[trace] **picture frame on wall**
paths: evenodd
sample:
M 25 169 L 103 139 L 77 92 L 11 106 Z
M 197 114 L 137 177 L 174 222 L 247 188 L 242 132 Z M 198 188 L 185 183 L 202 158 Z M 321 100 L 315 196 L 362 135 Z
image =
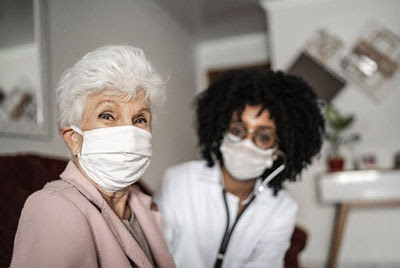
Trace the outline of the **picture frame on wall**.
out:
M 0 40 L 0 135 L 19 138 L 23 138 L 42 139 L 50 136 L 50 107 L 49 103 L 51 94 L 50 85 L 49 65 L 48 36 L 49 30 L 47 6 L 47 0 L 32 0 L 23 2 L 23 7 L 13 4 L 9 1 L 3 2 L 2 9 L 7 10 L 0 26 L 0 32 L 5 33 L 13 27 L 14 34 L 8 38 Z M 17 27 L 12 23 L 18 19 L 20 21 Z M 20 13 L 24 13 L 22 17 Z
M 400 36 L 397 35 L 388 28 L 376 21 L 368 21 L 360 31 L 358 36 L 346 55 L 342 59 L 341 64 L 344 74 L 376 101 L 381 100 L 390 88 L 389 84 L 399 76 L 400 62 Z
M 297 56 L 291 63 L 287 69 L 288 73 L 301 77 L 314 89 L 319 99 L 325 102 L 329 102 L 333 100 L 335 96 L 339 93 L 341 89 L 345 87 L 347 82 L 341 74 L 339 68 L 340 57 L 344 42 L 342 41 L 340 37 L 324 28 L 320 28 L 315 31 L 305 43 Z

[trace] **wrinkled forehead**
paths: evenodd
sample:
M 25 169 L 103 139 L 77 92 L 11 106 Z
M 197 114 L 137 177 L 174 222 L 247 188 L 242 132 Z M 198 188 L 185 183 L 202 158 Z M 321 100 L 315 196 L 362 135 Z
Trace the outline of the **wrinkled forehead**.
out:
M 116 89 L 109 88 L 105 88 L 95 92 L 89 95 L 88 98 L 111 98 L 115 100 L 124 101 L 129 101 L 132 99 L 134 99 L 138 101 L 142 101 L 143 100 L 148 102 L 148 99 L 146 93 L 142 88 L 138 88 L 137 90 L 128 92 L 123 91 Z
M 147 96 L 142 90 L 137 90 L 134 95 L 119 90 L 111 89 L 105 89 L 95 93 L 88 96 L 84 105 L 83 113 L 94 110 L 99 109 L 103 107 L 120 107 L 118 108 L 127 107 L 131 107 L 128 109 L 139 110 L 146 110 L 151 112 L 151 110 Z

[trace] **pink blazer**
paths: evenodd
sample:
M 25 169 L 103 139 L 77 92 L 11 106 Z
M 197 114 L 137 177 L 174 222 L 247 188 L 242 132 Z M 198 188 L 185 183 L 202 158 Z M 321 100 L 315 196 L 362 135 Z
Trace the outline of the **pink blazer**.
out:
M 131 267 L 129 259 L 138 267 L 153 267 L 136 241 L 121 221 L 108 205 L 96 188 L 80 172 L 71 160 L 61 175 L 61 179 L 47 184 L 43 189 L 31 195 L 27 200 L 22 211 L 16 235 L 11 267 Z M 129 199 L 129 205 L 140 223 L 152 253 L 157 267 L 175 267 L 174 263 L 162 235 L 161 216 L 160 212 L 150 211 L 151 198 L 132 187 Z

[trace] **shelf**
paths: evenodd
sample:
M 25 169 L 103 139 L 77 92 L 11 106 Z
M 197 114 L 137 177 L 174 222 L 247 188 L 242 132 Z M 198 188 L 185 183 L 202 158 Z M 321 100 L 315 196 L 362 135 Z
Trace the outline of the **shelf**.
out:
M 329 173 L 321 175 L 318 179 L 318 186 L 320 201 L 327 203 L 339 203 L 365 201 L 375 201 L 400 200 L 400 170 L 383 169 L 379 170 L 352 170 Z

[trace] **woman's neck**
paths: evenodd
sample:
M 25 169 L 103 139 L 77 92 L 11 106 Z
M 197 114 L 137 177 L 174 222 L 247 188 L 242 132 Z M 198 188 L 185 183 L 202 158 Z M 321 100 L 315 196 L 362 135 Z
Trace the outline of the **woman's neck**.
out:
M 126 188 L 120 191 L 114 192 L 109 192 L 105 191 L 91 179 L 89 177 L 83 170 L 80 165 L 79 162 L 75 156 L 73 160 L 73 161 L 78 168 L 85 177 L 93 184 L 103 197 L 107 203 L 110 207 L 120 219 L 125 220 L 129 220 L 131 217 L 131 212 L 130 208 L 127 204 L 129 195 L 129 190 L 130 189 Z
M 107 203 L 120 219 L 127 220 L 131 219 L 131 211 L 128 205 L 127 204 L 129 195 L 129 191 L 130 190 L 126 189 L 119 191 L 110 193 L 105 191 L 99 187 L 95 184 L 96 187 L 102 195 L 104 199 L 105 199 Z
M 249 180 L 245 180 L 243 181 L 234 179 L 229 173 L 224 166 L 223 168 L 222 166 L 222 172 L 225 185 L 225 190 L 230 193 L 238 197 L 239 197 L 240 201 L 243 201 L 247 199 L 250 195 L 253 192 L 256 180 L 255 179 Z

